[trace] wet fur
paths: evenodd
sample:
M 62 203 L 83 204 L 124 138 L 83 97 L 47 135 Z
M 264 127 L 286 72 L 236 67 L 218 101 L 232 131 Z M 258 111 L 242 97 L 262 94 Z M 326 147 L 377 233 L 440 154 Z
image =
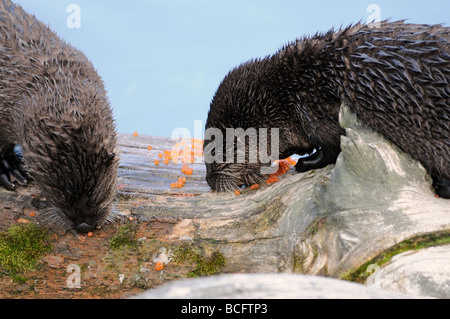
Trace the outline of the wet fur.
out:
M 116 187 L 116 179 L 118 166 L 117 145 L 115 126 L 103 82 L 92 65 L 82 53 L 60 39 L 50 29 L 20 7 L 7 0 L 0 0 L 0 152 L 15 144 L 21 145 L 23 152 L 23 159 L 29 173 L 53 207 L 44 211 L 44 218 L 66 228 L 74 227 L 82 222 L 94 226 L 100 226 L 109 218 Z
M 450 176 L 450 29 L 439 25 L 426 25 L 406 24 L 402 21 L 392 22 L 383 21 L 380 29 L 358 24 L 339 30 L 300 39 L 285 46 L 274 55 L 244 63 L 229 73 L 219 87 L 211 103 L 206 126 L 220 128 L 277 127 L 281 129 L 280 144 L 280 158 L 296 154 L 308 154 L 314 149 L 320 150 L 317 154 L 300 161 L 295 169 L 302 171 L 334 163 L 340 151 L 340 135 L 344 133 L 338 122 L 339 109 L 342 103 L 348 104 L 361 120 L 421 162 L 431 175 L 436 185 L 449 185 Z M 222 177 L 218 173 L 221 167 L 214 163 L 207 165 L 207 181 L 213 190 L 222 191 L 217 185 Z M 228 164 L 228 179 L 242 169 L 240 165 L 232 175 L 233 164 Z

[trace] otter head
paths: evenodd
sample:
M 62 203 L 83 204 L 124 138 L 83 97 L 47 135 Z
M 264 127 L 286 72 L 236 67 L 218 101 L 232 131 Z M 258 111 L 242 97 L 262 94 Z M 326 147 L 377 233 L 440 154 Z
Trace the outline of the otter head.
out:
M 303 155 L 310 154 L 315 148 L 301 124 L 298 107 L 302 102 L 299 96 L 290 94 L 291 88 L 285 83 L 284 66 L 273 56 L 260 60 L 253 60 L 243 64 L 231 71 L 224 79 L 217 90 L 211 102 L 206 124 L 204 150 L 204 154 L 207 172 L 206 180 L 213 191 L 232 191 L 243 185 L 249 186 L 263 181 L 271 174 L 275 173 L 276 168 L 271 165 L 274 160 L 286 158 L 294 154 Z
M 288 145 L 284 140 L 288 140 L 286 126 L 286 120 L 291 116 L 286 116 L 286 112 L 277 105 L 276 93 L 272 89 L 272 81 L 276 81 L 266 71 L 268 61 L 262 60 L 248 62 L 233 70 L 227 75 L 220 85 L 211 103 L 205 129 L 204 157 L 207 171 L 206 180 L 211 189 L 218 192 L 233 191 L 244 185 L 249 186 L 263 181 L 273 172 L 272 161 L 282 156 Z
M 44 212 L 44 219 L 65 228 L 74 228 L 82 232 L 87 232 L 99 227 L 110 218 L 113 200 L 116 192 L 116 180 L 118 167 L 117 140 L 112 112 L 101 80 L 91 66 L 86 63 L 62 61 L 56 59 L 48 63 L 49 67 L 58 66 L 53 73 L 48 73 L 35 83 L 36 90 L 30 91 L 29 97 L 24 98 L 22 117 L 21 136 L 19 140 L 23 150 L 23 157 L 27 169 L 52 206 Z

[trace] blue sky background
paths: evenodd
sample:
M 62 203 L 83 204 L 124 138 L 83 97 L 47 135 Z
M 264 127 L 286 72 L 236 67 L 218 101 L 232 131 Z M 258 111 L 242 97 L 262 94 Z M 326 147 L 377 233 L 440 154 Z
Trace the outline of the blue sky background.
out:
M 365 22 L 372 13 L 367 11 L 369 4 L 377 4 L 381 10 L 381 19 L 407 19 L 415 23 L 449 23 L 450 1 L 446 0 L 394 0 L 381 1 L 347 0 L 336 1 L 252 0 L 196 0 L 192 1 L 170 0 L 38 0 L 14 0 L 18 4 L 47 24 L 63 38 L 85 53 L 95 66 L 105 82 L 118 126 L 118 131 L 124 133 L 138 132 L 144 134 L 170 137 L 174 128 L 183 127 L 193 132 L 195 120 L 201 120 L 205 123 L 210 101 L 221 81 L 231 68 L 250 59 L 274 53 L 285 44 L 303 36 L 361 20 Z M 65 11 L 70 4 L 77 4 L 81 10 L 81 28 L 68 29 L 66 21 L 70 14 Z

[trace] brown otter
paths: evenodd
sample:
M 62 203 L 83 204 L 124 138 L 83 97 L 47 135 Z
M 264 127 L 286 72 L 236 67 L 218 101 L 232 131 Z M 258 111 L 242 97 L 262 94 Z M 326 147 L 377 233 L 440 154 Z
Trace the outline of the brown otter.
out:
M 297 161 L 296 170 L 302 172 L 334 163 L 340 151 L 340 135 L 344 133 L 338 123 L 338 112 L 342 103 L 348 104 L 362 121 L 421 162 L 433 179 L 437 195 L 450 198 L 450 28 L 439 25 L 422 25 L 383 21 L 379 28 L 372 28 L 367 25 L 358 24 L 339 30 L 300 39 L 284 47 L 274 55 L 245 63 L 230 72 L 220 85 L 211 103 L 205 129 L 217 128 L 223 131 L 227 128 L 279 128 L 279 149 L 280 159 L 294 154 L 309 155 Z M 259 171 L 263 163 L 207 163 L 207 181 L 213 191 L 227 191 L 244 184 L 248 185 L 264 178 Z M 211 141 L 205 140 L 205 152 Z
M 21 185 L 27 184 L 21 161 L 14 151 L 14 145 L 20 145 L 22 149 L 23 159 L 27 172 L 41 189 L 46 198 L 53 206 L 44 213 L 46 219 L 65 228 L 74 228 L 85 233 L 99 227 L 109 218 L 115 193 L 118 164 L 115 125 L 103 83 L 95 69 L 83 54 L 66 43 L 42 23 L 9 0 L 1 0 L 0 5 L 0 181 L 5 188 L 13 191 L 16 187 L 14 181 Z

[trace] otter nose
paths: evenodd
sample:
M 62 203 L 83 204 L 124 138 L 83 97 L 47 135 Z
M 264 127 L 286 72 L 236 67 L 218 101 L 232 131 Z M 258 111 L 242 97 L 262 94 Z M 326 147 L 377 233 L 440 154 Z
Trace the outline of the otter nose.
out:
M 89 224 L 82 222 L 84 223 L 79 224 L 76 228 L 79 232 L 86 233 L 90 232 L 90 231 L 94 230 L 94 226 L 89 225 Z

